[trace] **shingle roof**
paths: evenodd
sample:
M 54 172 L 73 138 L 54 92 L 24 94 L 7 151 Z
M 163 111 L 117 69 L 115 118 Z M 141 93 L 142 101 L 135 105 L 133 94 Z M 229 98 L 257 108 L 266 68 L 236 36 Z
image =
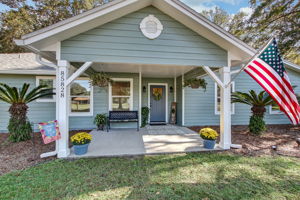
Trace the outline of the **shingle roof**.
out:
M 49 74 L 49 72 L 55 72 L 55 68 L 43 65 L 42 65 L 36 61 L 34 53 L 12 53 L 10 54 L 0 54 L 0 73 L 6 71 L 12 71 L 17 73 L 21 73 L 24 71 L 28 72 L 33 71 L 38 71 L 45 72 L 45 74 Z

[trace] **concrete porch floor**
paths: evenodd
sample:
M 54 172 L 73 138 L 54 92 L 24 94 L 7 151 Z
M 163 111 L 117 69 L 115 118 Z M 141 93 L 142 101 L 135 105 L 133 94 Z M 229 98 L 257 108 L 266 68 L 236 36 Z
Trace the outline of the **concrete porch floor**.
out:
M 109 132 L 92 130 L 91 133 L 93 135 L 93 139 L 89 147 L 88 153 L 84 155 L 80 156 L 75 155 L 72 148 L 69 158 L 96 157 L 103 157 L 126 156 L 148 155 L 157 154 L 180 153 L 196 152 L 207 151 L 212 151 L 207 149 L 203 148 L 203 142 L 199 135 L 187 128 L 183 127 L 170 126 L 167 128 L 168 125 L 160 128 L 157 126 L 143 128 L 138 132 L 134 129 L 113 129 Z M 175 132 L 175 134 L 171 134 L 171 130 L 177 127 L 180 131 Z M 217 146 L 214 150 L 223 150 Z M 152 132 L 154 128 L 156 131 Z

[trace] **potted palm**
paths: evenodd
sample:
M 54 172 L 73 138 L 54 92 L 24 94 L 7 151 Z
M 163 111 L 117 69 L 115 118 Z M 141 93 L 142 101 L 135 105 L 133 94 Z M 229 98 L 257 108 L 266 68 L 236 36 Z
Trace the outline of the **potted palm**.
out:
M 98 129 L 96 130 L 104 130 L 104 126 L 105 126 L 107 122 L 107 118 L 106 114 L 97 114 L 95 118 L 94 119 L 94 123 L 97 127 Z
M 218 138 L 218 133 L 214 130 L 210 128 L 205 128 L 201 129 L 199 133 L 201 137 L 204 141 L 204 148 L 210 149 L 214 149 L 216 142 L 217 136 Z
M 88 147 L 92 139 L 92 135 L 86 132 L 79 132 L 81 133 L 77 133 L 71 137 L 71 141 L 73 145 L 74 149 L 75 156 L 76 155 L 83 155 L 87 153 L 88 149 Z
M 192 78 L 190 79 L 188 79 L 184 81 L 184 87 L 191 87 L 193 89 L 197 89 L 201 87 L 201 88 L 206 89 L 207 84 L 205 80 L 204 79 Z
M 266 106 L 270 106 L 276 104 L 270 95 L 264 91 L 261 91 L 258 95 L 254 90 L 250 90 L 249 93 L 238 92 L 234 92 L 232 95 L 232 103 L 240 103 L 244 104 L 249 105 L 251 106 L 252 116 L 250 117 L 249 126 L 249 131 L 254 134 L 259 135 L 264 131 L 266 130 L 266 127 L 264 119 L 264 114 L 266 111 Z

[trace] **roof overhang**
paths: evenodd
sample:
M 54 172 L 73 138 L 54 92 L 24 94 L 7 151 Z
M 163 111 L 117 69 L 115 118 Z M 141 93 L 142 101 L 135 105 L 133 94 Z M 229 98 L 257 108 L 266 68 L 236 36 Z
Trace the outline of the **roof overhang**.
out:
M 218 45 L 229 53 L 230 59 L 235 63 L 241 63 L 251 58 L 257 51 L 220 27 L 213 23 L 197 12 L 178 0 L 116 0 L 101 6 L 90 10 L 78 15 L 26 35 L 22 36 L 22 38 L 15 41 L 17 45 L 27 48 L 36 53 L 40 54 L 48 60 L 53 61 L 57 59 L 54 53 L 59 54 L 60 49 L 59 46 L 60 42 L 74 36 L 99 26 L 151 5 L 155 7 L 173 18 L 212 42 Z M 294 68 L 295 66 L 290 63 L 286 64 Z M 297 65 L 295 69 L 300 69 Z

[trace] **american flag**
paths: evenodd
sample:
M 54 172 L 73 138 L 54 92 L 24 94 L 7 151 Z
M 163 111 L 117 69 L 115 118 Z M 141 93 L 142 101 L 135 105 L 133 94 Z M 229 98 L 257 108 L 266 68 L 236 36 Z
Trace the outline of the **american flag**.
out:
M 300 120 L 300 107 L 298 103 L 297 99 L 285 68 L 277 46 L 277 42 L 273 38 L 272 42 L 267 45 L 259 55 L 255 56 L 253 60 L 244 68 L 244 71 L 248 73 L 261 87 L 263 87 L 279 106 L 281 111 L 285 113 L 294 125 L 299 124 Z

